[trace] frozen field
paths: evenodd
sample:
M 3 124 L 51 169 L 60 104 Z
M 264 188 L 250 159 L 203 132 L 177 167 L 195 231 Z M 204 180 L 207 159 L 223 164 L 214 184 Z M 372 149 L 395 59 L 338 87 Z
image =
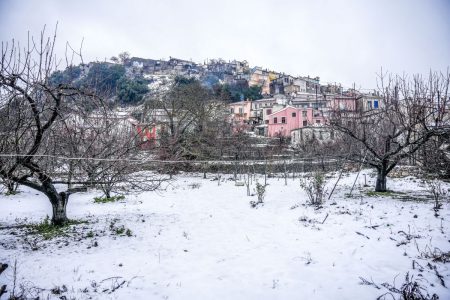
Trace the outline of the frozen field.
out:
M 298 179 L 288 179 L 288 185 L 280 178 L 270 178 L 264 205 L 256 209 L 250 207 L 249 201 L 257 199 L 246 195 L 246 186 L 237 186 L 225 174 L 220 185 L 211 173 L 206 180 L 200 175 L 181 175 L 164 191 L 129 196 L 119 202 L 99 204 L 92 201 L 98 192 L 79 193 L 71 196 L 68 207 L 69 218 L 89 221 L 71 227 L 66 236 L 45 240 L 40 235 L 26 235 L 27 229 L 16 225 L 41 222 L 52 210 L 46 197 L 23 187 L 20 194 L 13 196 L 0 195 L 0 255 L 0 261 L 11 265 L 0 277 L 0 283 L 7 283 L 9 291 L 13 285 L 13 264 L 17 261 L 16 290 L 22 284 L 28 292 L 55 299 L 62 297 L 80 299 L 374 299 L 388 292 L 392 287 L 401 288 L 407 273 L 431 294 L 435 293 L 442 299 L 450 299 L 450 264 L 433 260 L 433 255 L 450 251 L 450 209 L 447 201 L 436 217 L 430 200 L 426 200 L 426 187 L 416 178 L 388 179 L 388 189 L 403 193 L 380 197 L 366 192 L 373 190 L 374 180 L 366 170 L 369 187 L 363 187 L 364 176 L 360 175 L 352 197 L 348 196 L 356 174 L 344 175 L 330 200 L 318 210 L 308 205 L 305 193 L 300 189 Z M 337 179 L 335 174 L 328 184 L 330 190 Z M 373 284 L 364 285 L 361 277 Z M 400 294 L 390 291 L 396 299 Z

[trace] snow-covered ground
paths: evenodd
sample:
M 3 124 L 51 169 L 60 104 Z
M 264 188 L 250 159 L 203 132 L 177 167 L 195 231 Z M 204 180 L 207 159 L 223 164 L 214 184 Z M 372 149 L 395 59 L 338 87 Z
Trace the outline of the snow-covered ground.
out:
M 58 299 L 61 295 L 52 295 L 51 288 L 66 286 L 61 293 L 68 298 L 88 299 L 373 299 L 388 292 L 389 285 L 400 288 L 408 271 L 430 294 L 436 293 L 442 299 L 450 299 L 450 263 L 434 262 L 430 255 L 439 251 L 448 252 L 450 248 L 450 206 L 446 202 L 436 218 L 430 201 L 424 200 L 425 186 L 416 178 L 388 179 L 388 189 L 406 193 L 387 197 L 366 196 L 373 187 L 362 187 L 364 176 L 360 175 L 352 197 L 347 196 L 357 174 L 352 173 L 341 179 L 331 200 L 318 210 L 308 205 L 305 193 L 300 189 L 298 179 L 289 179 L 287 187 L 282 178 L 270 178 L 264 205 L 256 209 L 250 207 L 249 202 L 257 197 L 246 196 L 246 186 L 236 186 L 230 175 L 223 175 L 220 186 L 211 173 L 206 180 L 200 175 L 180 175 L 165 191 L 129 196 L 124 200 L 115 203 L 97 204 L 92 201 L 98 192 L 74 194 L 69 200 L 68 213 L 70 218 L 88 220 L 87 224 L 74 225 L 68 236 L 45 240 L 35 235 L 25 235 L 25 228 L 0 229 L 0 261 L 11 265 L 0 277 L 0 282 L 12 287 L 14 261 L 17 261 L 17 285 L 23 284 L 28 288 L 39 287 L 43 296 Z M 0 195 L 0 227 L 42 221 L 52 210 L 44 196 L 23 187 L 20 194 L 13 196 Z M 131 236 L 115 233 L 122 227 L 131 230 Z M 373 186 L 372 171 L 366 171 L 368 184 Z M 336 173 L 327 186 L 331 189 L 337 178 Z M 362 284 L 361 277 L 377 285 Z M 436 274 L 442 275 L 446 288 Z

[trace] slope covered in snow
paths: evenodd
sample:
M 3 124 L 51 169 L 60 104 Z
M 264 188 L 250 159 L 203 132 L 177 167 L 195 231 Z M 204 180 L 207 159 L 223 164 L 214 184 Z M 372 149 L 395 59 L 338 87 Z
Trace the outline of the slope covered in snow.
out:
M 308 205 L 305 193 L 300 189 L 298 178 L 292 179 L 270 178 L 264 205 L 254 209 L 248 203 L 256 198 L 247 196 L 245 186 L 238 186 L 224 174 L 220 186 L 211 173 L 207 179 L 191 174 L 178 176 L 165 191 L 129 196 L 119 202 L 99 204 L 92 201 L 98 192 L 74 194 L 69 201 L 68 213 L 70 218 L 85 220 L 89 222 L 71 226 L 66 235 L 47 240 L 37 235 L 27 235 L 27 229 L 16 225 L 41 221 L 52 209 L 44 196 L 23 187 L 19 195 L 9 196 L 0 195 L 0 261 L 11 265 L 0 278 L 11 289 L 13 282 L 13 263 L 17 261 L 17 284 L 22 284 L 34 293 L 57 299 L 63 295 L 69 298 L 88 299 L 372 299 L 389 292 L 398 297 L 391 287 L 401 288 L 407 272 L 431 294 L 436 293 L 442 299 L 450 299 L 450 271 L 448 263 L 433 261 L 432 255 L 450 250 L 450 212 L 448 203 L 435 215 L 423 184 L 414 177 L 388 180 L 388 189 L 398 192 L 384 197 L 368 193 L 372 188 L 362 186 L 364 182 L 363 176 L 359 176 L 353 196 L 348 195 L 357 174 L 352 173 L 341 179 L 331 199 L 320 210 Z M 365 171 L 369 185 L 373 185 L 374 179 L 370 171 Z M 335 173 L 327 185 L 330 191 L 337 178 Z M 33 286 L 44 290 L 32 290 Z

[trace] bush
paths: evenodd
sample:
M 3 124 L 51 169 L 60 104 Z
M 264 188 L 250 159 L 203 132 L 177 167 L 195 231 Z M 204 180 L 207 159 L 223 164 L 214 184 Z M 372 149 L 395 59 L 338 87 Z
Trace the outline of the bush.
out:
M 65 224 L 61 226 L 59 225 L 53 225 L 48 215 L 41 223 L 34 224 L 27 226 L 31 231 L 32 234 L 38 234 L 42 236 L 46 240 L 52 239 L 59 236 L 67 236 L 67 230 L 70 225 L 74 225 L 78 224 L 87 223 L 86 221 L 74 220 L 70 220 Z
M 430 295 L 426 289 L 423 285 L 420 279 L 414 280 L 413 276 L 411 276 L 406 272 L 405 281 L 400 288 L 398 288 L 386 282 L 381 284 L 381 286 L 389 290 L 389 291 L 378 297 L 376 299 L 384 300 L 391 299 L 414 300 L 436 300 L 440 298 L 435 294 Z M 378 289 L 382 288 L 377 284 L 372 281 L 369 281 L 361 277 L 360 277 L 362 285 L 369 285 L 373 286 Z M 394 297 L 397 295 L 399 297 Z
M 441 181 L 437 179 L 435 179 L 427 181 L 427 189 L 433 198 L 434 202 L 434 208 L 435 210 L 439 210 L 442 206 L 442 201 L 446 196 L 448 192 L 442 186 L 442 185 Z
M 120 236 L 127 235 L 125 236 L 131 237 L 132 235 L 132 231 L 128 228 L 127 228 L 123 225 L 116 227 L 113 228 L 113 233 Z
M 325 187 L 326 186 L 326 182 L 324 174 L 320 172 L 316 172 L 311 175 L 312 176 L 306 177 L 300 180 L 300 186 L 306 193 L 308 197 L 311 204 L 318 206 L 322 204 L 325 200 L 326 196 L 328 193 Z
M 263 185 L 258 182 L 256 184 L 256 191 L 258 198 L 258 202 L 262 204 L 265 197 L 266 189 L 266 185 Z
M 258 182 L 256 184 L 256 192 L 258 199 L 258 201 L 257 202 L 253 201 L 250 202 L 250 204 L 252 207 L 256 207 L 261 204 L 263 204 L 264 199 L 265 197 L 266 189 L 266 185 L 263 185 Z
M 114 202 L 125 199 L 125 196 L 121 195 L 116 195 L 118 196 L 106 197 L 95 197 L 94 199 L 94 203 L 105 203 Z

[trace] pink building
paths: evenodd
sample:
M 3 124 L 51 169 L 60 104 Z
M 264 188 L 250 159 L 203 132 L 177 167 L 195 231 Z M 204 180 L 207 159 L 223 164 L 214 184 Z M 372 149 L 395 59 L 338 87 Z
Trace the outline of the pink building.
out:
M 228 104 L 230 111 L 234 130 L 246 130 L 248 126 L 250 120 L 252 116 L 251 114 L 252 110 L 252 102 L 250 101 L 239 101 L 241 102 L 236 102 Z
M 312 108 L 296 108 L 291 106 L 287 106 L 287 107 L 268 116 L 269 120 L 268 127 L 268 137 L 274 137 L 278 136 L 291 137 L 291 131 L 300 128 L 308 126 L 313 126 L 322 125 L 325 123 L 325 119 L 323 115 L 316 110 Z
M 251 116 L 252 101 L 241 101 L 239 102 L 235 102 L 228 105 L 230 109 L 230 112 L 235 120 L 245 121 L 249 121 Z
M 328 99 L 328 104 L 329 108 L 333 111 L 337 110 L 344 111 L 355 111 L 357 107 L 357 98 L 354 96 L 335 96 Z

